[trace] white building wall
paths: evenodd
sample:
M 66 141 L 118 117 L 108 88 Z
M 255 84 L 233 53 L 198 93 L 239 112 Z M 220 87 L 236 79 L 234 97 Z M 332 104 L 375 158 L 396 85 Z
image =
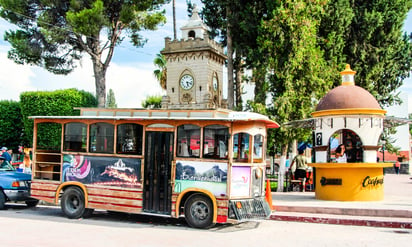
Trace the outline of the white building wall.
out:
M 377 146 L 381 134 L 383 129 L 383 115 L 382 117 L 374 115 L 355 115 L 351 116 L 326 116 L 315 119 L 315 134 L 322 133 L 322 144 L 316 146 L 328 146 L 330 139 L 334 133 L 340 130 L 346 129 L 354 131 L 361 139 L 362 145 L 367 146 Z M 372 163 L 376 162 L 376 150 L 364 150 L 363 162 Z M 316 161 L 320 163 L 327 162 L 327 151 L 316 151 Z

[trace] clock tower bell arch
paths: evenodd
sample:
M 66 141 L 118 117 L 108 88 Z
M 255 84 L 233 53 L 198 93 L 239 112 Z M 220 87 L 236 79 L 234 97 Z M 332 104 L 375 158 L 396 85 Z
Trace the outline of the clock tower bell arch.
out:
M 165 38 L 165 47 L 161 53 L 166 57 L 167 81 L 166 79 L 167 95 L 162 98 L 162 108 L 173 109 L 205 109 L 226 108 L 227 104 L 222 96 L 223 66 L 227 57 L 223 51 L 223 47 L 215 41 L 209 38 L 206 26 L 200 18 L 197 8 L 195 6 L 192 16 L 186 24 L 180 28 L 182 33 L 182 40 L 172 40 L 169 37 Z

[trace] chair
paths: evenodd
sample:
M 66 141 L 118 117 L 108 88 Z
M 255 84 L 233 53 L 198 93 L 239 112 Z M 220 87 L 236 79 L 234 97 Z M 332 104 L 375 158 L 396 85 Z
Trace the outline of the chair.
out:
M 295 180 L 294 175 L 292 172 L 288 172 L 289 174 L 289 182 L 288 191 L 301 192 L 305 192 L 306 186 L 306 178 L 302 178 L 296 179 Z

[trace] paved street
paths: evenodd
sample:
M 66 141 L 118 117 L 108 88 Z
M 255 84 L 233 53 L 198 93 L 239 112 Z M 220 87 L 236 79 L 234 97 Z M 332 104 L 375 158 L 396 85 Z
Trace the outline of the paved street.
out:
M 109 214 L 104 211 L 96 211 L 92 218 L 87 219 L 71 220 L 66 218 L 59 207 L 45 206 L 39 206 L 35 208 L 28 208 L 23 205 L 11 204 L 4 210 L 0 211 L 0 234 L 1 242 L 0 246 L 37 246 L 41 247 L 56 246 L 62 247 L 69 246 L 85 246 L 89 247 L 98 246 L 195 246 L 199 247 L 206 246 L 320 246 L 409 246 L 412 242 L 412 229 L 375 227 L 294 222 L 269 220 L 260 222 L 251 222 L 234 225 L 220 225 L 208 230 L 193 229 L 187 226 L 184 220 L 158 217 L 121 214 Z M 412 182 L 407 175 L 398 176 L 394 175 L 385 175 L 385 199 L 380 202 L 336 202 L 315 200 L 313 192 L 297 193 L 273 193 L 274 204 L 297 208 L 297 205 L 308 208 L 336 207 L 346 211 L 351 208 L 362 208 L 368 211 L 381 209 L 398 211 L 403 210 L 412 211 Z
M 27 246 L 40 247 L 57 246 L 62 247 L 71 246 L 118 246 L 194 246 L 198 247 L 223 246 L 330 246 L 338 247 L 343 246 L 410 246 L 412 237 L 412 230 L 351 226 L 275 221 L 250 222 L 237 225 L 220 225 L 209 230 L 200 230 L 187 227 L 182 220 L 163 220 L 156 217 L 142 216 L 112 215 L 102 212 L 97 212 L 91 219 L 70 220 L 62 215 L 60 208 L 43 206 L 31 209 L 20 206 L 13 206 L 0 212 L 0 230 L 1 246 Z

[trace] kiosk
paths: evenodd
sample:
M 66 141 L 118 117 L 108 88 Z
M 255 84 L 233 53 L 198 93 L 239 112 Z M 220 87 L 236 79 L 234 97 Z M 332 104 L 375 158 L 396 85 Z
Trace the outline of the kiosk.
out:
M 316 199 L 342 201 L 376 201 L 383 200 L 384 190 L 383 168 L 392 166 L 392 164 L 377 163 L 377 151 L 380 147 L 378 143 L 381 135 L 386 111 L 381 108 L 376 100 L 369 92 L 355 84 L 354 79 L 355 71 L 351 70 L 350 66 L 346 64 L 346 69 L 341 72 L 342 78 L 342 84 L 328 92 L 321 100 L 312 114 L 314 123 L 315 147 L 314 145 L 316 163 L 308 164 L 316 169 L 315 186 L 315 193 Z M 335 154 L 336 146 L 345 144 L 346 163 L 338 163 Z

